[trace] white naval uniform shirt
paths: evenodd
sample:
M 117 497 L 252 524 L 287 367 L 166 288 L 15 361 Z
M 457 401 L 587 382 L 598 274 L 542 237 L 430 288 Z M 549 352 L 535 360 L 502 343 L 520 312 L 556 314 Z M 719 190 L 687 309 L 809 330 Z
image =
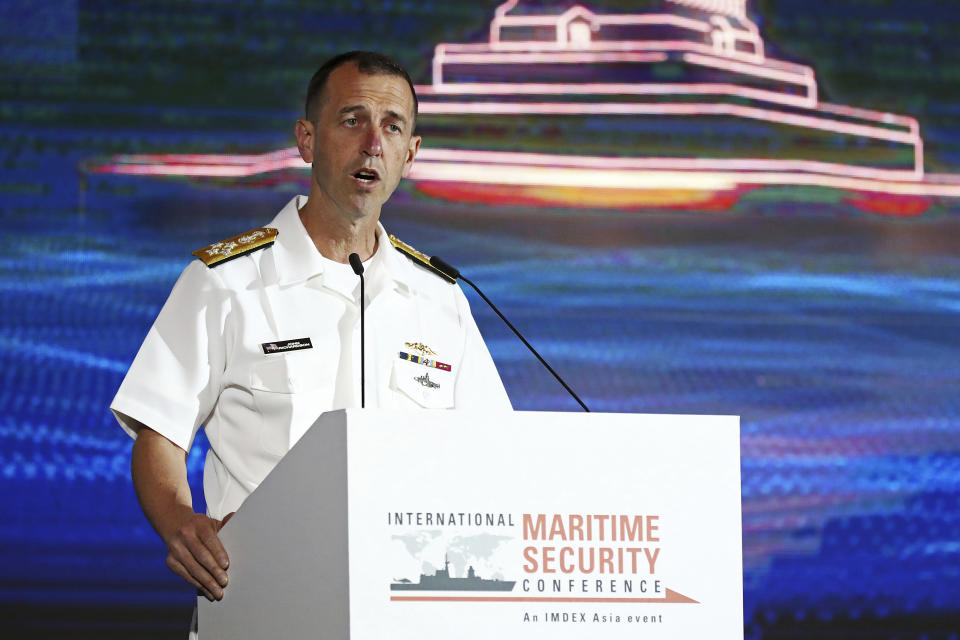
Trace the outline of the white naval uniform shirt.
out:
M 279 232 L 273 245 L 210 268 L 197 259 L 184 270 L 143 343 L 110 407 L 123 428 L 135 438 L 137 423 L 146 425 L 188 451 L 199 426 L 204 425 L 210 445 L 204 472 L 204 489 L 209 516 L 220 519 L 237 508 L 324 411 L 360 406 L 359 278 L 352 282 L 331 272 L 303 227 L 297 211 L 307 200 L 301 195 L 291 200 L 269 225 Z M 366 407 L 409 408 L 511 410 L 509 399 L 460 289 L 396 251 L 380 225 L 377 250 L 366 268 Z M 451 366 L 449 371 L 400 358 L 401 353 L 423 355 L 407 343 L 424 345 L 432 351 L 426 358 Z M 263 345 L 308 338 L 313 348 L 265 354 Z

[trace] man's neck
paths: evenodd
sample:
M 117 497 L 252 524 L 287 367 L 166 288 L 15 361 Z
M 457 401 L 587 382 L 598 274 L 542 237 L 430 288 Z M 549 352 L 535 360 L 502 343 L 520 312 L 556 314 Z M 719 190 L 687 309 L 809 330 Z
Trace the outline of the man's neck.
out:
M 350 254 L 357 253 L 362 261 L 370 259 L 376 251 L 378 246 L 377 231 L 378 215 L 358 218 L 349 218 L 341 212 L 318 206 L 311 206 L 316 200 L 311 197 L 303 208 L 299 210 L 300 220 L 320 254 L 329 260 L 346 264 Z

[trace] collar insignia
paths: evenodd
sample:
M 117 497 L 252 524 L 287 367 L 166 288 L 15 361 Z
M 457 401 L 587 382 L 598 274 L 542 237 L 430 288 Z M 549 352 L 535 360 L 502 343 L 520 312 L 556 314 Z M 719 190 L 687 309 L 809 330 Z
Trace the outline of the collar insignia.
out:
M 214 243 L 204 248 L 193 252 L 193 255 L 197 257 L 210 268 L 228 261 L 267 247 L 273 244 L 278 234 L 277 228 L 256 228 L 228 239 Z

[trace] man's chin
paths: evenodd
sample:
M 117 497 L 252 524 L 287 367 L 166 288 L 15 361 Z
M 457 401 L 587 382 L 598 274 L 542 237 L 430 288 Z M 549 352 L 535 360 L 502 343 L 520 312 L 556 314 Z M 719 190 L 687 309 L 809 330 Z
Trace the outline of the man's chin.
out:
M 385 196 L 381 189 L 372 191 L 365 189 L 348 189 L 337 194 L 334 190 L 323 189 L 316 181 L 313 185 L 317 192 L 317 203 L 321 208 L 330 211 L 338 211 L 340 215 L 351 221 L 359 221 L 372 218 L 377 219 L 380 214 L 382 206 L 390 196 Z M 383 186 L 382 182 L 379 186 Z
M 345 212 L 352 220 L 376 219 L 379 217 L 383 203 L 381 199 L 372 197 L 369 193 L 364 197 L 358 197 L 352 198 Z

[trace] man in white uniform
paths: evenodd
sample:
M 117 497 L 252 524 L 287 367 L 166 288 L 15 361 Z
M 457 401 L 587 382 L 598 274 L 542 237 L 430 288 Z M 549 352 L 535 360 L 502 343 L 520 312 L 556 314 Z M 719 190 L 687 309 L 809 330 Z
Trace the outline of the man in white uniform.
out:
M 268 225 L 194 252 L 200 258 L 185 269 L 144 342 L 110 407 L 126 431 L 136 438 L 132 456 L 132 479 L 145 514 L 168 547 L 167 565 L 211 600 L 220 599 L 227 584 L 228 556 L 217 536 L 217 531 L 323 411 L 360 406 L 360 304 L 366 305 L 366 407 L 511 409 L 509 400 L 459 287 L 418 259 L 417 252 L 387 236 L 379 221 L 381 208 L 411 167 L 421 141 L 413 134 L 417 100 L 409 77 L 402 68 L 380 54 L 352 52 L 330 60 L 315 75 L 308 90 L 306 118 L 296 121 L 295 134 L 302 159 L 313 164 L 309 197 L 295 197 Z M 210 446 L 203 476 L 208 515 L 194 513 L 186 473 L 186 454 L 200 425 L 205 427 Z M 359 280 L 347 261 L 356 252 L 365 265 L 366 300 L 360 301 Z

